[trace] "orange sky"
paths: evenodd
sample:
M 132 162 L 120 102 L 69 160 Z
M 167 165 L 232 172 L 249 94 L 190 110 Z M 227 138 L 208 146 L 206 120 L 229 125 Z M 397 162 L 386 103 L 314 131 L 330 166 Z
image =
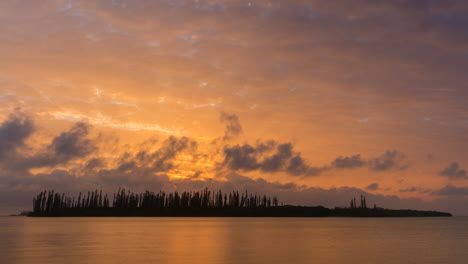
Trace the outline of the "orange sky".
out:
M 315 204 L 303 189 L 320 188 L 332 192 L 348 186 L 357 192 L 366 192 L 389 206 L 403 206 L 393 199 L 417 198 L 417 206 L 450 210 L 448 203 L 467 204 L 468 188 L 468 114 L 467 101 L 468 37 L 466 33 L 468 6 L 464 1 L 322 1 L 318 0 L 268 1 L 189 0 L 185 1 L 63 0 L 19 1 L 7 0 L 0 3 L 0 148 L 0 213 L 27 207 L 32 193 L 51 186 L 68 190 L 123 187 L 132 188 L 199 188 L 209 178 L 210 184 L 243 187 L 238 177 L 255 180 L 251 188 L 276 192 L 294 184 L 285 198 L 293 202 Z M 259 177 L 270 185 L 269 189 L 257 187 Z M 344 195 L 329 203 L 347 204 Z M 468 207 L 458 207 L 456 211 L 468 215 Z M 269 141 L 268 150 L 259 149 Z

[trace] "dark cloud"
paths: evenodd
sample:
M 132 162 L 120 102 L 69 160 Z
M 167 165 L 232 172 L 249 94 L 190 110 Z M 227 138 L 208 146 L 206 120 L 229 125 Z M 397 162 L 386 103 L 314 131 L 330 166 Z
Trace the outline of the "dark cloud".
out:
M 88 124 L 81 122 L 76 122 L 69 131 L 63 132 L 52 140 L 50 144 L 44 150 L 21 161 L 21 165 L 27 168 L 36 168 L 54 166 L 61 164 L 65 164 L 74 159 L 79 158 L 83 158 L 94 152 L 97 149 L 95 140 L 88 138 L 90 127 Z
M 164 141 L 161 147 L 155 152 L 151 155 L 152 163 L 152 167 L 157 172 L 170 170 L 174 166 L 170 161 L 174 159 L 176 155 L 183 151 L 188 150 L 192 152 L 196 150 L 197 146 L 197 142 L 192 140 L 187 137 L 183 137 L 179 138 L 171 136 L 166 140 Z
M 50 144 L 33 154 L 23 153 L 16 155 L 12 155 L 14 148 L 24 146 L 24 140 L 32 134 L 33 128 L 31 119 L 23 116 L 14 115 L 0 127 L 0 132 L 9 137 L 10 141 L 2 146 L 3 150 L 7 150 L 10 156 L 9 161 L 3 165 L 4 169 L 8 169 L 11 173 L 25 173 L 32 168 L 53 167 L 66 164 L 75 159 L 83 159 L 93 154 L 98 153 L 97 143 L 97 139 L 90 138 L 89 134 L 90 126 L 85 123 L 79 122 L 72 126 L 70 130 L 62 133 L 51 140 Z M 186 137 L 179 137 L 169 136 L 156 151 L 140 151 L 135 153 L 129 152 L 123 154 L 114 165 L 114 169 L 108 168 L 109 170 L 124 173 L 137 171 L 149 173 L 166 172 L 174 168 L 173 159 L 181 152 L 188 151 L 191 153 L 195 152 L 197 147 L 197 142 Z M 85 174 L 108 167 L 109 162 L 102 158 L 94 158 L 89 159 L 86 165 L 80 168 L 81 174 Z
M 453 162 L 449 167 L 445 168 L 441 171 L 440 170 L 439 175 L 444 176 L 446 176 L 455 179 L 468 179 L 468 175 L 466 171 L 467 170 L 462 169 L 457 162 Z
M 414 187 L 410 187 L 402 189 L 399 190 L 400 193 L 415 193 L 415 192 L 424 194 L 432 192 L 433 191 L 429 189 L 425 189 L 418 187 L 412 186 Z
M 302 177 L 311 176 L 319 176 L 326 168 L 313 167 L 306 164 L 305 160 L 301 157 L 299 153 L 289 160 L 289 163 L 286 169 L 286 171 L 290 174 L 294 176 L 304 176 Z
M 62 133 L 51 140 L 50 144 L 34 153 L 31 147 L 26 145 L 25 141 L 32 136 L 35 129 L 34 123 L 32 117 L 20 112 L 14 112 L 5 122 L 0 125 L 0 156 L 3 162 L 3 169 L 7 169 L 12 173 L 19 171 L 25 173 L 30 169 L 65 164 L 71 160 L 77 158 L 82 158 L 92 153 L 96 150 L 95 141 L 88 138 L 90 128 L 88 124 L 80 122 L 74 124 L 70 130 Z M 24 151 L 16 151 L 22 147 Z
M 404 170 L 409 166 L 406 162 L 406 156 L 402 152 L 395 150 L 391 151 L 387 151 L 383 154 L 378 157 L 368 160 L 362 158 L 360 154 L 357 154 L 349 157 L 345 157 L 341 156 L 335 159 L 331 164 L 329 168 L 342 169 L 349 169 L 356 168 L 367 167 L 371 170 L 378 172 L 383 171 L 394 170 Z
M 292 148 L 293 150 L 293 147 L 291 143 L 284 143 L 277 146 L 277 152 L 271 156 L 265 158 L 261 164 L 261 167 L 263 171 L 268 172 L 274 172 L 279 170 L 283 167 L 284 167 L 286 162 L 292 157 L 293 153 Z
M 204 173 L 201 171 L 197 171 L 191 176 L 190 177 L 190 178 L 195 179 L 201 178 L 199 177 Z
M 73 164 L 66 170 L 78 175 L 116 175 L 128 177 L 142 176 L 147 177 L 156 173 L 166 173 L 176 168 L 173 161 L 180 153 L 185 152 L 192 154 L 196 154 L 197 142 L 187 137 L 180 137 L 170 136 L 157 147 L 149 146 L 144 147 L 154 150 L 141 150 L 136 152 L 125 152 L 118 157 L 99 158 L 100 153 L 98 148 L 100 137 L 95 138 L 90 135 L 90 125 L 83 122 L 77 122 L 67 131 L 63 132 L 51 139 L 50 143 L 37 150 L 29 146 L 24 142 L 34 133 L 34 125 L 31 117 L 18 112 L 10 115 L 8 119 L 0 125 L 0 172 L 0 178 L 7 174 L 13 179 L 30 176 L 30 169 L 48 167 L 53 169 L 58 166 L 69 165 L 71 161 L 79 159 L 83 162 Z M 145 145 L 156 144 L 153 140 Z M 262 149 L 267 149 L 267 145 L 262 144 Z M 137 148 L 142 149 L 142 145 Z M 197 155 L 192 156 L 196 159 Z
M 266 173 L 271 172 L 286 172 L 292 176 L 318 176 L 324 172 L 333 169 L 348 169 L 359 168 L 367 166 L 371 170 L 378 172 L 392 170 L 403 170 L 408 168 L 405 155 L 401 152 L 397 151 L 387 151 L 379 157 L 369 160 L 362 159 L 359 154 L 348 157 L 341 156 L 337 158 L 328 166 L 315 167 L 308 165 L 299 152 L 294 152 L 292 143 L 284 143 L 280 144 L 270 141 L 267 145 L 263 143 L 258 144 L 254 146 L 248 144 L 240 145 L 228 145 L 224 146 L 224 156 L 223 167 L 236 171 L 250 171 L 259 170 Z M 276 146 L 276 152 L 272 152 L 272 146 Z
M 289 142 L 283 143 L 279 143 L 270 139 L 269 141 L 257 141 L 256 145 L 245 144 L 241 145 L 223 145 L 224 160 L 222 166 L 234 171 L 253 171 L 258 170 L 266 173 L 285 172 L 293 176 L 299 176 L 303 177 L 310 176 L 318 176 L 323 172 L 332 169 L 349 169 L 367 166 L 372 170 L 377 171 L 386 171 L 394 169 L 403 170 L 409 166 L 404 163 L 406 158 L 404 154 L 396 150 L 391 151 L 387 151 L 382 155 L 376 158 L 369 160 L 363 159 L 360 154 L 353 155 L 348 157 L 340 156 L 333 161 L 330 166 L 315 167 L 309 166 L 300 153 L 293 150 L 293 144 Z M 227 124 L 223 140 L 231 139 L 241 133 L 242 129 L 237 115 L 232 115 L 222 112 L 220 120 Z
M 365 190 L 370 191 L 375 191 L 379 189 L 379 184 L 377 183 L 373 183 L 365 187 Z
M 170 136 L 165 140 L 164 140 L 159 148 L 154 151 L 140 151 L 134 154 L 128 152 L 122 155 L 119 159 L 117 170 L 123 172 L 130 172 L 134 170 L 145 170 L 149 173 L 167 172 L 174 168 L 173 160 L 179 154 L 186 151 L 192 154 L 197 150 L 197 142 L 187 137 L 180 137 Z
M 135 161 L 133 160 L 129 161 L 128 161 L 120 163 L 117 168 L 117 171 L 122 172 L 130 172 L 136 170 L 138 167 Z
M 236 137 L 242 133 L 242 127 L 239 121 L 239 120 L 238 116 L 234 114 L 230 114 L 223 112 L 222 111 L 220 118 L 221 121 L 226 124 L 225 132 L 224 133 L 223 140 L 228 140 L 232 139 Z
M 401 189 L 398 191 L 403 193 L 408 192 L 417 192 L 419 189 L 416 187 L 408 187 L 410 188 Z
M 459 195 L 464 196 L 468 195 L 468 187 L 457 187 L 449 184 L 438 191 L 437 194 L 444 196 L 454 196 Z
M 256 147 L 257 151 L 258 151 L 261 153 L 272 151 L 278 144 L 276 141 L 272 140 L 260 141 L 262 140 L 257 140 Z
M 88 161 L 87 162 L 84 168 L 85 171 L 91 171 L 99 168 L 103 168 L 106 166 L 106 162 L 104 159 L 100 158 L 93 158 Z
M 358 154 L 350 157 L 343 157 L 341 156 L 335 159 L 332 163 L 332 167 L 335 168 L 343 169 L 348 168 L 357 168 L 365 166 L 367 162 L 361 158 L 362 157 Z
M 32 134 L 35 130 L 34 124 L 31 118 L 24 114 L 20 112 L 16 112 L 9 115 L 7 119 L 0 126 L 0 157 L 2 160 L 9 156 L 16 154 L 17 149 L 24 146 L 26 141 Z
M 309 168 L 305 163 L 304 159 L 298 155 L 295 156 L 289 160 L 289 163 L 287 167 L 286 166 L 286 171 L 292 175 L 296 176 L 307 175 L 308 173 Z
M 54 155 L 58 163 L 65 163 L 70 160 L 74 158 L 80 157 L 84 157 L 91 153 L 95 150 L 95 143 L 90 139 L 86 138 L 88 135 L 90 126 L 87 124 L 82 122 L 77 122 L 69 131 L 61 133 L 58 137 L 54 138 L 51 144 L 48 148 Z
M 239 170 L 250 171 L 259 169 L 260 165 L 257 160 L 258 150 L 254 147 L 247 144 L 242 145 L 228 146 L 224 146 L 224 153 L 225 157 L 223 162 L 223 166 L 233 170 Z
M 271 154 L 271 148 L 261 144 L 254 146 L 247 144 L 242 145 L 224 146 L 224 156 L 223 167 L 236 171 L 236 170 L 247 171 L 260 170 L 263 172 L 285 172 L 293 176 L 317 176 L 321 173 L 323 169 L 309 166 L 299 152 L 294 152 L 292 143 L 287 143 L 277 144 L 270 141 L 269 145 L 276 145 L 276 151 Z
M 409 166 L 406 162 L 406 156 L 402 152 L 395 150 L 391 151 L 387 150 L 384 154 L 379 157 L 373 159 L 369 161 L 369 167 L 371 170 L 378 171 L 399 170 L 403 170 L 408 168 Z

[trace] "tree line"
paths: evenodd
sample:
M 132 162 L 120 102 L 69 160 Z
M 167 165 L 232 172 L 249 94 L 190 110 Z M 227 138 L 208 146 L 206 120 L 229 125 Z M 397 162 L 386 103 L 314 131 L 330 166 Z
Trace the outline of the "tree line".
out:
M 165 212 L 186 211 L 214 211 L 222 209 L 244 209 L 266 208 L 278 206 L 278 199 L 275 197 L 271 198 L 264 195 L 253 194 L 246 191 L 242 193 L 235 191 L 224 193 L 220 190 L 216 192 L 208 190 L 206 187 L 203 191 L 185 191 L 181 193 L 176 191 L 168 193 L 161 191 L 156 193 L 148 191 L 141 193 L 136 193 L 121 189 L 114 193 L 112 199 L 100 190 L 90 191 L 84 194 L 80 192 L 77 198 L 68 196 L 64 193 L 60 193 L 53 190 L 40 192 L 33 200 L 33 215 L 82 214 L 90 214 L 90 212 L 112 212 L 116 214 L 127 214 L 133 212 L 138 212 L 141 214 L 156 214 Z

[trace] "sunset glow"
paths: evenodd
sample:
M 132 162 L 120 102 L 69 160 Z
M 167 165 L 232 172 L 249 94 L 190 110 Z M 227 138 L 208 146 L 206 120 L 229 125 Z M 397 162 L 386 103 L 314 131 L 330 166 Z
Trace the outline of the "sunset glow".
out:
M 335 206 L 347 205 L 350 198 L 365 193 L 371 202 L 390 208 L 409 207 L 419 209 L 451 211 L 455 214 L 468 214 L 468 45 L 468 4 L 464 1 L 344 1 L 338 6 L 333 1 L 227 0 L 137 0 L 53 0 L 31 1 L 1 0 L 0 6 L 0 215 L 28 209 L 34 194 L 49 188 L 73 194 L 98 188 L 110 193 L 121 187 L 137 191 L 222 189 L 229 191 L 236 189 L 276 195 L 284 202 L 293 204 Z

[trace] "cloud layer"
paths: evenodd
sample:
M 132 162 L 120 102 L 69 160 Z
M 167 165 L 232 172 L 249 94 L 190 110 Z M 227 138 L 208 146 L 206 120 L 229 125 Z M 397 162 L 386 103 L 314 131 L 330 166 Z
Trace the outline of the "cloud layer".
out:
M 455 179 L 468 179 L 468 175 L 466 171 L 467 170 L 462 169 L 457 162 L 453 162 L 449 167 L 443 169 L 439 174 L 442 176 L 444 176 Z

